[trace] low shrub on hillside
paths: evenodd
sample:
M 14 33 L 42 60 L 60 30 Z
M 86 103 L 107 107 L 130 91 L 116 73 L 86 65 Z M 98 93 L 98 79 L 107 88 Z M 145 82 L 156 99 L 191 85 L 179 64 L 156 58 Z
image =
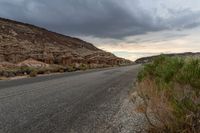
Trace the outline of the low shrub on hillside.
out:
M 36 77 L 38 73 L 36 72 L 38 71 L 33 70 L 35 71 L 33 71 L 28 75 L 31 77 Z
M 80 70 L 85 70 L 89 69 L 89 66 L 85 64 L 81 64 L 79 67 Z
M 67 71 L 70 72 L 76 71 L 78 69 L 74 66 L 76 65 L 71 65 L 67 66 Z
M 18 67 L 8 68 L 0 69 L 0 76 L 3 77 L 12 77 L 25 75 L 29 75 L 31 72 L 37 70 L 34 68 L 24 66 L 22 67 Z
M 138 90 L 138 94 L 142 97 L 144 106 L 145 107 L 144 112 L 146 117 L 150 124 L 150 128 L 149 132 L 153 132 L 154 133 L 158 132 L 173 133 L 200 133 L 200 59 L 192 59 L 186 60 L 182 58 L 174 57 L 169 57 L 161 55 L 152 62 L 152 63 L 145 65 L 138 75 L 138 82 L 137 86 Z M 153 116 L 153 121 L 148 117 Z

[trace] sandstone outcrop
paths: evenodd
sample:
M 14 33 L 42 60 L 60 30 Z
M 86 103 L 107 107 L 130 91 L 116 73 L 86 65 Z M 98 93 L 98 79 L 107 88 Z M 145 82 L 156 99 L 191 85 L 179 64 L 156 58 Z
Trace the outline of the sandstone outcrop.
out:
M 132 63 L 130 61 L 125 59 L 119 58 L 112 54 L 99 49 L 90 43 L 80 40 L 80 39 L 67 36 L 52 32 L 42 28 L 37 27 L 32 25 L 5 19 L 0 19 L 0 62 L 7 62 L 16 64 L 24 61 L 28 59 L 36 60 L 48 64 L 57 64 L 66 66 L 78 63 L 98 65 L 119 65 Z
M 45 68 L 49 67 L 49 65 L 45 63 L 35 60 L 30 58 L 31 59 L 28 59 L 17 64 L 17 66 L 21 67 L 25 67 L 24 66 L 26 67 L 37 68 Z

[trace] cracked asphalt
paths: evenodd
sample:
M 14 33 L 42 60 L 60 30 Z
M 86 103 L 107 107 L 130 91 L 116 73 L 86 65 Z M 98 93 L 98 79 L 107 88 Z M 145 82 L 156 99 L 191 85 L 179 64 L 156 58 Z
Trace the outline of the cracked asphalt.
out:
M 128 66 L 98 70 L 91 70 L 83 72 L 76 72 L 32 78 L 23 79 L 6 81 L 0 81 L 0 133 L 104 133 L 108 129 L 112 129 L 111 125 L 109 124 L 118 112 L 124 100 L 127 96 L 129 89 L 133 86 L 133 82 L 141 65 Z M 111 132 L 117 132 L 114 128 Z

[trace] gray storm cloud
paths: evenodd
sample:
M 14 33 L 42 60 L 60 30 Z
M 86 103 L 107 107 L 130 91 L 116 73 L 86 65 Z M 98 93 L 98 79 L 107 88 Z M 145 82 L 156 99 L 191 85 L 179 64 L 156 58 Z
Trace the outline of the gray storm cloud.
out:
M 140 0 L 123 0 L 125 1 L 117 0 L 9 0 L 0 0 L 0 17 L 10 18 L 16 20 L 25 22 L 44 27 L 54 31 L 66 34 L 73 35 L 81 36 L 82 35 L 87 36 L 91 36 L 103 38 L 105 37 L 108 38 L 120 39 L 128 36 L 135 35 L 140 35 L 149 32 L 161 31 L 171 29 L 176 30 L 180 30 L 193 28 L 199 26 L 200 22 L 200 10 L 193 10 L 189 8 L 177 9 L 169 5 L 170 6 L 159 4 L 159 0 L 156 0 L 158 5 L 147 4 L 143 4 Z

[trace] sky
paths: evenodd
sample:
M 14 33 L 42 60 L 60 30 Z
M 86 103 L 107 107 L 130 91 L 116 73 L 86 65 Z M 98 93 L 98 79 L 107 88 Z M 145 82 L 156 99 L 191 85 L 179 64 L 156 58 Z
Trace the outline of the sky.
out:
M 164 53 L 199 52 L 200 50 L 200 0 L 0 0 L 0 17 L 11 19 L 27 23 L 46 28 L 53 31 L 67 35 L 78 37 L 92 43 L 96 46 L 106 51 L 111 52 L 118 56 L 132 60 L 142 57 Z

